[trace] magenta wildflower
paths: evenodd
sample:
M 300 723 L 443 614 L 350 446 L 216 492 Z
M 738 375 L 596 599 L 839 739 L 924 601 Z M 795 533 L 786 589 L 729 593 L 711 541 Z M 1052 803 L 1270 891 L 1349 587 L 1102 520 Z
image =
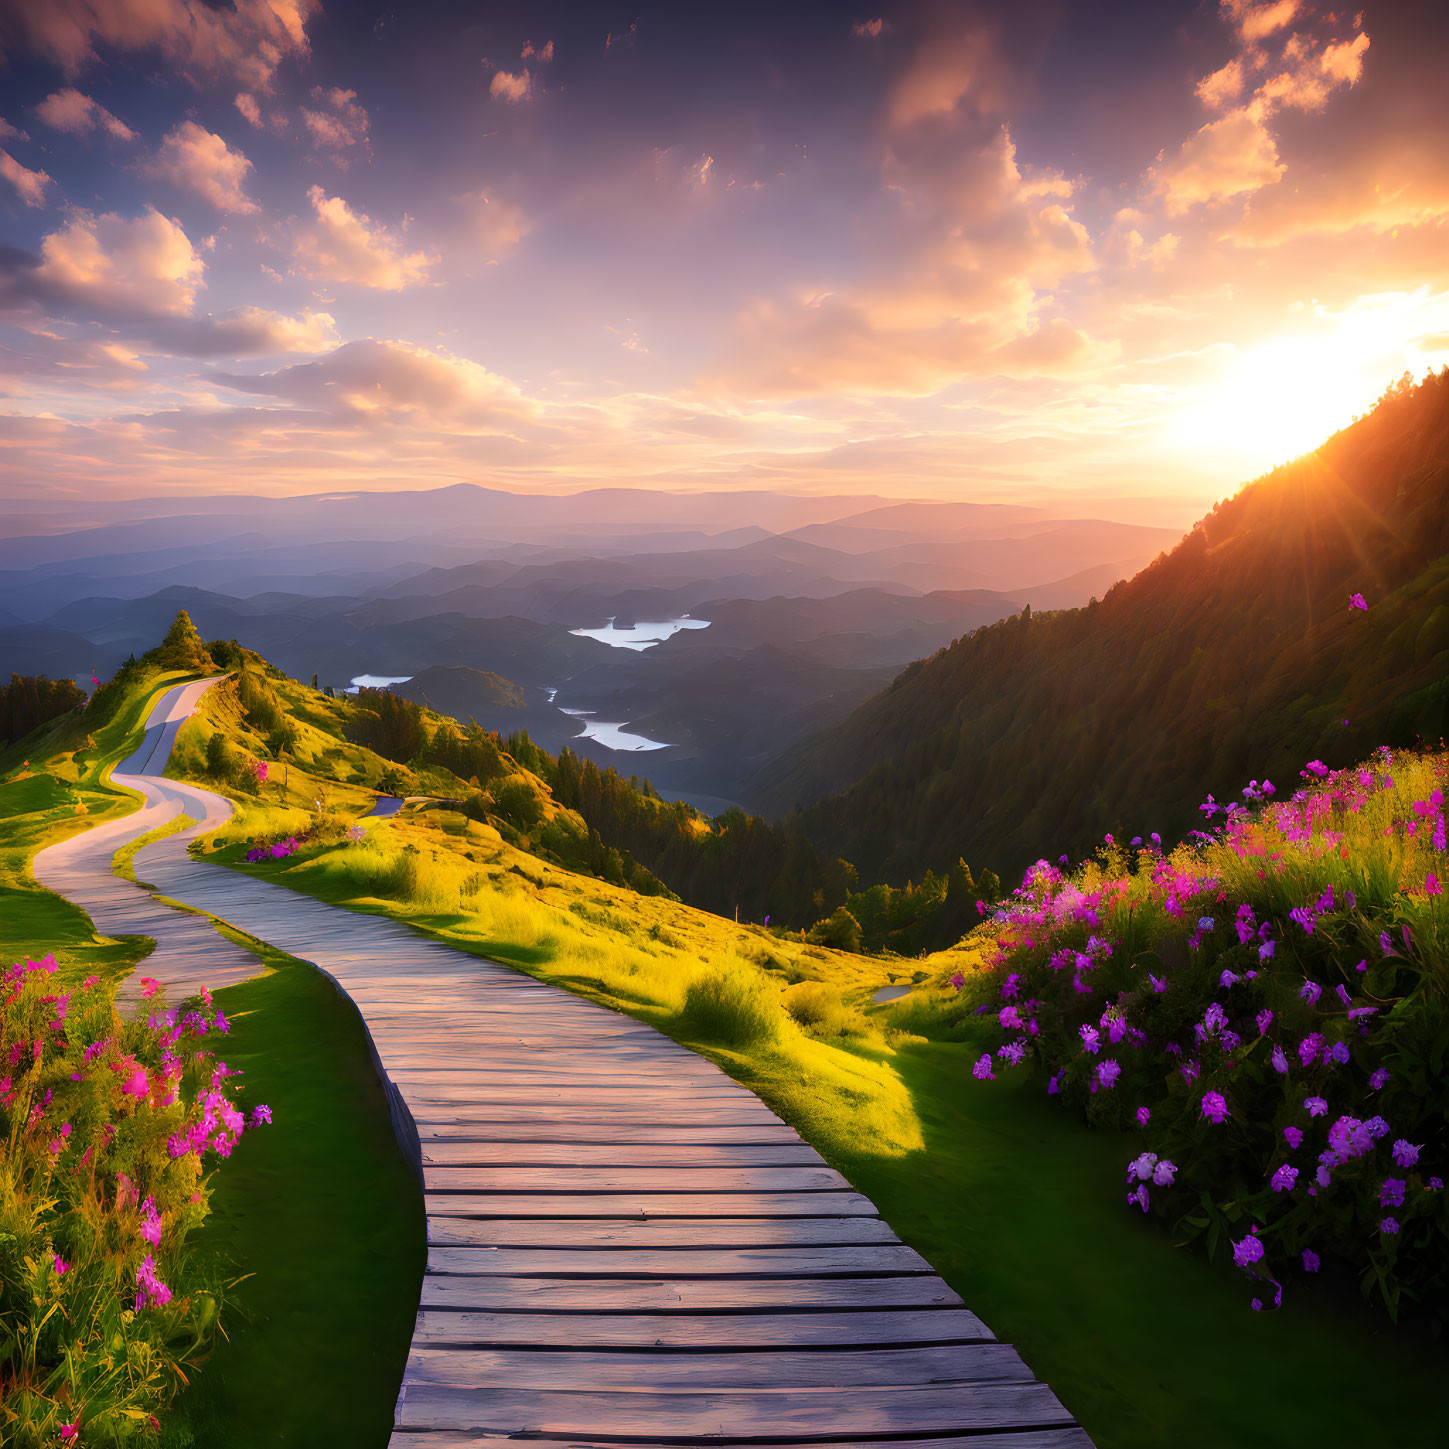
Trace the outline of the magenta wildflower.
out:
M 77 1419 L 68 1424 L 61 1424 L 60 1429 L 60 1436 L 62 1441 L 68 1441 L 76 1437 L 79 1427 L 79 1417 Z
M 1322 988 L 1316 983 L 1306 979 L 1299 993 L 1301 999 L 1306 1000 L 1311 1006 L 1316 1005 L 1322 994 Z
M 1136 1109 L 1135 1115 L 1139 1126 L 1145 1128 L 1150 1120 L 1151 1116 L 1150 1108 L 1142 1106 Z
M 965 985 L 964 975 L 958 971 L 951 976 L 950 983 L 959 993 Z
M 1354 610 L 1367 611 L 1368 606 L 1364 597 L 1361 593 L 1355 593 L 1350 596 L 1349 603 L 1350 610 Z
M 1235 1265 L 1244 1270 L 1263 1259 L 1265 1253 L 1262 1244 L 1252 1232 L 1233 1246 L 1233 1254 Z
M 1110 1090 L 1115 1084 L 1121 1072 L 1121 1068 L 1118 1062 L 1112 1059 L 1107 1059 L 1098 1064 L 1096 1071 L 1096 1078 L 1102 1088 Z
M 1271 1009 L 1265 1009 L 1257 1013 L 1256 1024 L 1260 1035 L 1266 1033 L 1274 1018 L 1274 1014 Z
M 1302 1256 L 1303 1266 L 1306 1272 L 1315 1272 L 1319 1271 L 1320 1261 L 1319 1257 L 1312 1249 L 1303 1249 Z
M 1328 1104 L 1323 1097 L 1311 1096 L 1305 1099 L 1304 1106 L 1310 1116 L 1317 1117 L 1326 1113 Z
M 1369 1084 L 1372 1090 L 1379 1091 L 1388 1081 L 1391 1075 L 1385 1068 L 1379 1068 L 1372 1073 L 1369 1079 Z
M 1433 871 L 1428 871 L 1424 888 L 1427 896 L 1438 896 L 1442 894 L 1442 887 L 1437 876 Z
M 255 1126 L 263 1124 L 270 1124 L 272 1120 L 272 1115 L 270 1107 L 264 1104 L 260 1104 L 252 1110 L 251 1125 Z
M 1215 1090 L 1210 1090 L 1204 1093 L 1201 1103 L 1201 1114 L 1215 1123 L 1222 1123 L 1230 1114 L 1223 1094 Z
M 1283 1135 L 1290 1148 L 1295 1150 L 1301 1146 L 1304 1135 L 1300 1128 L 1291 1125 L 1283 1128 Z
M 140 981 L 141 989 L 141 993 L 144 998 L 149 998 L 154 996 L 159 987 L 160 983 L 156 979 L 148 977 L 142 977 Z
M 1275 1044 L 1272 1051 L 1271 1062 L 1275 1071 L 1280 1074 L 1286 1074 L 1289 1069 L 1289 1064 L 1286 1056 L 1281 1047 Z
M 1153 1171 L 1152 1180 L 1157 1186 L 1167 1186 L 1172 1184 L 1177 1170 L 1176 1165 L 1169 1160 L 1164 1158 L 1159 1161 Z
M 1274 1192 L 1283 1192 L 1291 1190 L 1295 1185 L 1299 1172 L 1297 1168 L 1287 1164 L 1283 1164 L 1278 1167 L 1272 1176 L 1270 1186 Z
M 972 1069 L 973 1077 L 979 1080 L 995 1080 L 994 1074 L 992 1070 L 992 1060 L 990 1052 L 982 1055 L 974 1065 Z
M 1086 1051 L 1091 1054 L 1096 1054 L 1100 1049 L 1099 1034 L 1096 1028 L 1088 1024 L 1084 1024 L 1078 1031 Z
M 1385 1217 L 1380 1222 L 1379 1227 L 1382 1234 L 1389 1235 L 1395 1235 L 1400 1231 L 1400 1226 L 1396 1219 L 1392 1217 Z
M 58 1254 L 53 1254 L 53 1261 L 52 1265 L 54 1274 L 58 1276 L 64 1275 L 70 1269 L 70 1264 L 66 1263 Z
M 1397 1207 L 1403 1204 L 1405 1195 L 1406 1181 L 1402 1179 L 1387 1178 L 1381 1187 L 1380 1200 L 1380 1205 L 1386 1207 Z
M 148 1252 L 137 1272 L 138 1291 L 136 1295 L 135 1306 L 137 1310 L 150 1303 L 156 1306 L 163 1306 L 171 1300 L 171 1290 L 158 1278 L 153 1257 Z

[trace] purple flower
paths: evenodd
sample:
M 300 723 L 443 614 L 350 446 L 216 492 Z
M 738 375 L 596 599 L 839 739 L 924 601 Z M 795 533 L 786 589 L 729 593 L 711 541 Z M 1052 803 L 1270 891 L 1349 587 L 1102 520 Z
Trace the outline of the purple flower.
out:
M 1362 593 L 1355 593 L 1350 596 L 1349 603 L 1350 610 L 1354 610 L 1367 611 L 1368 606 Z
M 1299 994 L 1301 999 L 1305 1000 L 1311 1005 L 1316 1005 L 1321 995 L 1322 989 L 1318 984 L 1306 979 Z
M 1049 1079 L 1047 1086 L 1047 1094 L 1052 1095 L 1059 1094 L 1062 1073 L 1058 1072 Z
M 1258 951 L 1260 962 L 1265 962 L 1273 958 L 1275 952 L 1276 944 L 1273 940 L 1267 939 L 1259 946 Z
M 1382 1207 L 1397 1207 L 1403 1204 L 1405 1195 L 1406 1181 L 1402 1179 L 1386 1178 L 1381 1188 L 1380 1201 Z
M 1021 977 L 1018 973 L 1011 973 L 1006 978 L 1001 987 L 1001 994 L 1003 998 L 1014 999 L 1018 997 Z
M 1011 1065 L 1019 1065 L 1026 1053 L 1026 1046 L 1023 1040 L 1017 1040 L 1004 1045 L 998 1050 L 997 1057 Z
M 1311 1116 L 1316 1117 L 1326 1113 L 1328 1104 L 1325 1099 L 1315 1096 L 1310 1096 L 1304 1101 L 1304 1106 Z
M 1024 1024 L 1016 1007 L 1011 1005 L 1001 1009 L 998 1020 L 1000 1025 L 1003 1029 L 1024 1030 Z
M 1096 1028 L 1088 1024 L 1084 1024 L 1079 1031 L 1080 1036 L 1087 1053 L 1096 1054 L 1099 1050 L 1099 1034 Z
M 1291 1165 L 1285 1164 L 1278 1167 L 1272 1176 L 1270 1185 L 1275 1192 L 1289 1191 L 1295 1186 L 1299 1170 Z
M 1127 1172 L 1127 1181 L 1137 1180 L 1145 1182 L 1151 1178 L 1158 1162 L 1157 1154 L 1145 1151 L 1129 1164 Z
M 1220 988 L 1225 989 L 1231 989 L 1231 987 L 1238 983 L 1241 978 L 1235 973 L 1230 970 L 1225 969 L 1220 976 Z
M 1127 1195 L 1127 1201 L 1129 1205 L 1138 1205 L 1144 1214 L 1149 1210 L 1149 1194 L 1146 1186 L 1140 1184 L 1135 1190 Z
M 1321 1034 L 1312 1033 L 1300 1043 L 1297 1050 L 1302 1065 L 1306 1068 L 1312 1065 L 1317 1059 L 1324 1045 L 1324 1039 Z
M 1201 1111 L 1202 1115 L 1215 1123 L 1221 1123 L 1230 1115 L 1224 1096 L 1216 1090 L 1210 1090 L 1205 1092 L 1201 1102 Z
M 1382 1234 L 1389 1235 L 1396 1235 L 1399 1231 L 1399 1223 L 1392 1217 L 1386 1217 L 1381 1220 L 1379 1227 Z
M 1144 1106 L 1137 1108 L 1135 1113 L 1136 1119 L 1140 1127 L 1146 1127 L 1151 1117 L 1150 1109 Z
M 1328 1135 L 1329 1146 L 1340 1161 L 1347 1161 L 1362 1156 L 1370 1151 L 1375 1140 L 1368 1125 L 1348 1116 L 1342 1116 L 1330 1127 Z
M 1304 1249 L 1302 1253 L 1303 1268 L 1307 1272 L 1315 1272 L 1319 1271 L 1320 1261 L 1319 1257 L 1312 1249 Z
M 1274 1018 L 1274 1014 L 1271 1009 L 1265 1009 L 1257 1013 L 1256 1022 L 1260 1035 L 1266 1033 Z
M 1369 1084 L 1372 1090 L 1380 1091 L 1390 1078 L 1390 1074 L 1385 1068 L 1379 1068 L 1372 1073 L 1369 1079 Z
M 1304 1135 L 1300 1128 L 1291 1125 L 1283 1128 L 1283 1135 L 1290 1148 L 1295 1150 L 1301 1146 Z
M 982 1055 L 974 1065 L 972 1071 L 974 1077 L 979 1080 L 995 1080 L 994 1074 L 992 1070 L 992 1060 L 990 1052 Z
M 1281 1047 L 1275 1044 L 1272 1051 L 1271 1062 L 1274 1070 L 1280 1074 L 1286 1074 L 1289 1069 L 1289 1063 Z
M 1393 1145 L 1392 1152 L 1395 1163 L 1402 1168 L 1411 1168 L 1417 1165 L 1421 1146 L 1408 1143 L 1405 1139 L 1397 1139 Z
M 1215 929 L 1215 923 L 1213 918 L 1205 916 L 1200 918 L 1197 923 L 1197 930 L 1204 932 L 1209 932 Z
M 1364 1122 L 1364 1127 L 1372 1140 L 1377 1141 L 1388 1134 L 1390 1130 L 1389 1125 L 1382 1116 L 1375 1116 Z
M 1256 1236 L 1251 1233 L 1238 1243 L 1233 1244 L 1233 1255 L 1235 1264 L 1241 1269 L 1246 1270 L 1252 1265 L 1262 1260 L 1264 1253 L 1263 1245 Z
M 1325 1051 L 1324 1059 L 1340 1065 L 1348 1063 L 1350 1059 L 1350 1053 L 1346 1044 L 1342 1042 L 1336 1042 Z
M 1436 1191 L 1442 1190 L 1443 1186 L 1443 1182 L 1441 1178 L 1434 1176 L 1428 1179 L 1427 1190 Z
M 1120 1075 L 1121 1069 L 1117 1061 L 1108 1059 L 1100 1063 L 1096 1069 L 1097 1080 L 1102 1088 L 1111 1089 Z
M 950 979 L 950 983 L 959 993 L 965 985 L 964 975 L 958 971 L 954 973 Z

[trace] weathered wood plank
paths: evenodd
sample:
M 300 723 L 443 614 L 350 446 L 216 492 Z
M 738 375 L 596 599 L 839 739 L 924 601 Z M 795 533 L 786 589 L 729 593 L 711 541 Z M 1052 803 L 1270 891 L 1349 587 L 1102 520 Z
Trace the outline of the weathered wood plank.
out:
M 930 1265 L 912 1249 L 899 1245 L 821 1246 L 721 1250 L 695 1247 L 677 1249 L 500 1248 L 482 1245 L 431 1246 L 427 1262 L 429 1273 L 519 1276 L 703 1278 L 708 1277 L 816 1277 L 840 1274 L 891 1274 L 934 1273 Z
M 805 1441 L 819 1444 L 822 1449 L 1093 1449 L 1092 1441 L 1080 1426 L 1054 1428 L 1027 1428 L 998 1433 L 972 1434 L 965 1437 L 857 1441 L 839 1439 Z M 399 1429 L 391 1436 L 387 1449 L 517 1449 L 518 1440 L 475 1431 L 462 1433 L 428 1431 L 418 1434 Z M 568 1449 L 618 1449 L 618 1441 L 603 1442 L 585 1436 L 567 1435 Z M 750 1439 L 748 1449 L 802 1449 L 799 1439 L 790 1444 L 763 1444 Z M 539 1442 L 546 1444 L 551 1441 L 540 1435 Z M 635 1442 L 660 1444 L 660 1440 Z M 726 1444 L 730 1440 L 711 1441 Z
M 421 1141 L 570 1142 L 601 1144 L 615 1143 L 726 1144 L 734 1145 L 795 1143 L 801 1139 L 785 1123 L 764 1121 L 733 1124 L 671 1124 L 620 1122 L 612 1118 L 594 1123 L 471 1120 L 466 1114 L 438 1109 L 413 1113 Z
M 686 1314 L 569 1313 L 557 1314 L 423 1310 L 419 1312 L 413 1340 L 415 1346 L 451 1345 L 476 1347 L 731 1350 L 889 1345 L 989 1341 L 995 1337 L 976 1315 L 964 1308 L 911 1311 L 882 1309 L 841 1312 L 761 1312 L 694 1315 Z
M 423 1279 L 421 1305 L 427 1309 L 464 1309 L 500 1312 L 714 1312 L 735 1310 L 833 1308 L 947 1308 L 960 1306 L 960 1299 L 942 1280 L 928 1275 L 861 1279 L 680 1279 L 654 1280 L 594 1278 L 586 1280 L 427 1274 Z
M 423 1110 L 467 1107 L 469 1118 L 494 1122 L 530 1122 L 534 1120 L 597 1125 L 605 1121 L 609 1123 L 687 1127 L 694 1123 L 716 1126 L 748 1126 L 780 1122 L 761 1104 L 754 1108 L 746 1104 L 712 1107 L 675 1106 L 662 1102 L 658 1105 L 568 1105 L 547 1101 L 535 1103 L 467 1103 L 426 1089 L 404 1086 L 399 1089 L 409 1104 L 416 1102 Z
M 898 1433 L 966 1433 L 1015 1425 L 1070 1424 L 1071 1418 L 1045 1384 L 987 1383 L 969 1385 L 800 1389 L 782 1393 L 754 1390 L 652 1394 L 601 1391 L 551 1392 L 546 1390 L 498 1389 L 479 1394 L 443 1385 L 408 1384 L 397 1406 L 396 1423 L 399 1428 L 434 1428 L 552 1436 L 584 1434 L 638 1438 L 664 1438 L 673 1443 L 774 1436 L 840 1437 Z
M 521 1220 L 455 1217 L 435 1213 L 428 1218 L 428 1242 L 440 1246 L 561 1247 L 584 1248 L 739 1248 L 773 1246 L 820 1246 L 894 1244 L 897 1240 L 887 1224 L 875 1217 L 806 1218 L 693 1218 Z
M 845 1192 L 812 1193 L 628 1194 L 599 1193 L 573 1196 L 564 1194 L 427 1194 L 424 1201 L 429 1215 L 541 1218 L 578 1217 L 617 1218 L 741 1216 L 776 1217 L 875 1216 L 875 1207 L 862 1195 Z
M 439 1141 L 429 1140 L 423 1147 L 424 1166 L 487 1167 L 494 1164 L 514 1166 L 764 1167 L 823 1165 L 823 1158 L 803 1142 L 747 1145 L 701 1145 L 686 1143 L 617 1143 L 607 1144 L 510 1141 L 506 1143 Z
M 839 1173 L 827 1167 L 706 1167 L 576 1166 L 572 1167 L 500 1166 L 469 1167 L 434 1165 L 425 1167 L 424 1180 L 427 1192 L 667 1192 L 671 1193 L 849 1191 L 851 1186 Z
M 913 1348 L 795 1352 L 695 1353 L 413 1349 L 404 1378 L 410 1383 L 431 1383 L 480 1388 L 604 1389 L 650 1391 L 753 1388 L 774 1389 L 881 1386 L 991 1381 L 1029 1382 L 1033 1377 L 1011 1345 L 984 1343 Z

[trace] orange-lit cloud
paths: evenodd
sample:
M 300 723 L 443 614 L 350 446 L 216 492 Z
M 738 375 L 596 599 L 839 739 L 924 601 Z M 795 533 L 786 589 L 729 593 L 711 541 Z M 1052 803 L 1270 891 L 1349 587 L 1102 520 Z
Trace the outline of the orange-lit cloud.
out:
M 135 139 L 136 133 L 121 120 L 94 100 L 73 88 L 65 88 L 50 95 L 36 107 L 36 114 L 44 123 L 53 129 L 76 135 L 85 135 L 100 128 L 117 139 L 127 141 Z
M 302 108 L 301 115 L 305 126 L 317 146 L 341 155 L 353 148 L 366 150 L 370 125 L 368 113 L 357 101 L 356 92 L 335 87 L 325 88 L 318 86 L 311 92 L 318 109 Z
M 145 173 L 196 194 L 222 213 L 253 214 L 260 208 L 246 193 L 245 184 L 254 164 L 242 153 L 231 149 L 223 138 L 190 120 L 183 122 L 165 137 L 155 157 L 143 167 Z
M 100 314 L 143 317 L 187 314 L 193 309 L 205 266 L 180 225 L 153 209 L 132 220 L 110 212 L 100 216 L 79 212 L 62 228 L 44 238 L 35 281 L 49 293 L 70 302 L 84 304 Z
M 298 269 L 308 276 L 331 283 L 349 284 L 393 292 L 425 281 L 438 258 L 423 251 L 405 252 L 401 238 L 363 213 L 356 212 L 341 197 L 329 197 L 321 186 L 312 186 L 307 194 L 316 218 L 315 224 L 303 230 L 295 242 L 294 257 Z
M 306 26 L 319 9 L 316 0 L 235 0 L 223 7 L 186 0 L 45 0 L 36 4 L 7 5 L 0 12 L 0 40 L 9 48 L 32 51 L 54 62 L 68 76 L 98 62 L 97 45 L 121 51 L 157 51 L 180 70 L 196 78 L 224 74 L 234 75 L 250 88 L 267 87 L 280 60 L 308 53 Z
M 517 103 L 527 98 L 533 88 L 533 75 L 526 67 L 521 72 L 513 73 L 500 69 L 494 74 L 490 83 L 490 94 L 493 98 L 509 103 Z
M 46 171 L 29 169 L 4 150 L 0 148 L 0 177 L 12 185 L 25 205 L 29 207 L 40 207 L 44 205 L 46 188 L 54 183 Z

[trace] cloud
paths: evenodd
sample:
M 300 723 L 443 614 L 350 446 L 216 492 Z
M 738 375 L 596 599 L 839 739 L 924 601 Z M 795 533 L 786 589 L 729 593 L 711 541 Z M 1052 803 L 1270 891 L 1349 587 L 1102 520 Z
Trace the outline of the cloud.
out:
M 907 128 L 928 120 L 948 120 L 958 108 L 979 115 L 1000 114 L 1004 106 L 1003 63 L 985 30 L 974 29 L 932 36 L 917 49 L 909 65 L 894 83 L 888 102 L 888 122 L 893 129 Z
M 111 212 L 101 216 L 78 212 L 63 228 L 43 238 L 38 265 L 33 268 L 29 290 L 33 296 L 82 305 L 91 312 L 109 317 L 183 316 L 191 311 L 203 282 L 204 265 L 180 225 L 151 208 L 132 220 Z
M 1199 81 L 1195 89 L 1198 99 L 1210 110 L 1222 110 L 1241 95 L 1246 79 L 1246 66 L 1244 57 L 1236 56 L 1222 67 Z
M 431 267 L 439 260 L 421 251 L 403 252 L 401 240 L 364 214 L 354 211 L 341 197 L 328 197 L 320 186 L 314 186 L 307 192 L 316 216 L 316 226 L 299 236 L 294 253 L 299 268 L 308 276 L 334 283 L 345 283 L 394 292 L 426 281 Z
M 260 129 L 263 123 L 259 106 L 255 98 L 249 92 L 241 92 L 235 98 L 234 104 L 237 110 L 252 127 Z
M 187 119 L 166 136 L 155 158 L 143 168 L 143 174 L 168 181 L 179 187 L 193 192 L 224 213 L 249 214 L 257 212 L 260 207 L 245 193 L 244 184 L 254 165 L 242 152 L 231 150 L 224 139 Z
M 891 29 L 889 22 L 882 18 L 876 18 L 865 21 L 857 21 L 852 24 L 850 31 L 851 36 L 857 38 L 879 39 L 881 35 Z
M 45 0 L 41 3 L 7 5 L 0 9 L 0 47 L 42 55 L 71 77 L 99 60 L 97 46 L 124 51 L 155 51 L 190 77 L 232 75 L 250 89 L 266 89 L 282 59 L 305 57 L 309 49 L 305 26 L 319 10 L 318 0 L 233 0 L 222 6 L 195 0 Z
M 459 200 L 470 220 L 469 237 L 473 253 L 480 254 L 485 263 L 497 263 L 511 255 L 532 229 L 532 223 L 520 205 L 479 192 L 464 195 Z
M 1253 192 L 1280 180 L 1286 169 L 1279 157 L 1275 141 L 1258 112 L 1246 106 L 1202 127 L 1186 141 L 1172 161 L 1158 164 L 1148 175 L 1153 190 L 1164 198 L 1169 215 L 1178 215 L 1199 204 L 1213 203 Z
M 318 86 L 313 89 L 312 96 L 319 105 L 317 110 L 301 108 L 303 121 L 317 147 L 341 153 L 355 146 L 365 151 L 368 147 L 369 121 L 368 112 L 356 101 L 356 92 L 335 87 L 325 88 Z
M 282 399 L 334 414 L 385 423 L 446 421 L 461 427 L 489 428 L 535 418 L 541 410 L 513 382 L 468 359 L 394 340 L 364 339 L 343 344 L 322 359 L 255 376 L 219 374 L 217 380 L 233 390 Z
M 1222 0 L 1222 11 L 1233 23 L 1240 37 L 1249 42 L 1261 40 L 1291 24 L 1303 8 L 1303 0 Z
M 520 60 L 534 59 L 539 64 L 551 63 L 554 58 L 554 42 L 550 40 L 540 47 L 536 47 L 531 43 L 526 43 L 521 53 Z
M 532 73 L 526 68 L 517 74 L 502 70 L 495 72 L 490 83 L 490 96 L 508 103 L 519 103 L 530 94 L 533 83 Z
M 8 122 L 4 118 L 0 118 L 0 142 L 11 140 L 29 141 L 30 137 L 26 132 Z
M 54 183 L 50 175 L 42 170 L 30 170 L 4 150 L 0 148 L 0 176 L 15 187 L 25 205 L 31 207 L 42 207 L 45 203 L 45 189 Z
M 53 129 L 80 136 L 101 128 L 116 139 L 129 141 L 135 139 L 136 133 L 112 113 L 91 98 L 72 88 L 65 88 L 54 93 L 36 106 L 35 110 L 40 119 Z

